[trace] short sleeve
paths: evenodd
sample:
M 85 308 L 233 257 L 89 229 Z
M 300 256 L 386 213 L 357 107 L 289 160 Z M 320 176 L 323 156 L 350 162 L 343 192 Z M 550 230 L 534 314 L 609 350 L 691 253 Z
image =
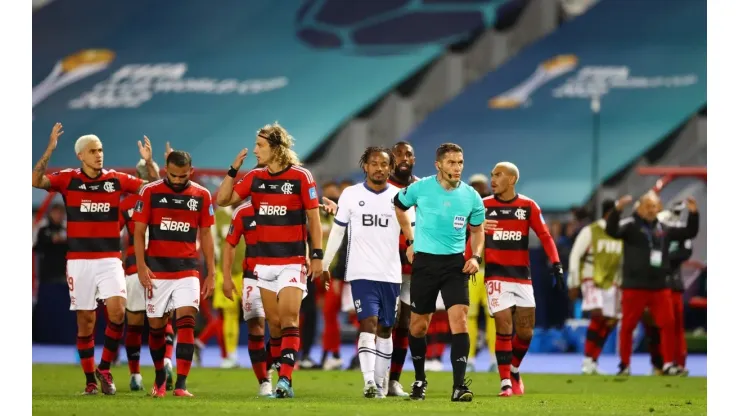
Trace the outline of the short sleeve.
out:
M 140 192 L 140 196 L 136 202 L 134 209 L 134 213 L 132 217 L 133 221 L 146 224 L 149 224 L 151 215 L 151 187 L 144 187 Z
M 314 182 L 311 174 L 307 170 L 305 175 L 301 175 L 301 199 L 305 210 L 309 210 L 318 208 L 319 204 L 318 195 L 315 182 Z
M 241 210 L 236 210 L 233 215 L 231 221 L 229 229 L 227 235 L 225 239 L 227 243 L 234 247 L 238 245 L 244 230 L 243 226 L 242 217 L 240 214 Z
M 337 206 L 337 212 L 333 221 L 338 225 L 345 227 L 348 225 L 350 217 L 351 211 L 351 195 L 350 197 L 351 190 L 347 188 L 340 196 Z
M 396 201 L 403 206 L 398 208 L 404 208 L 407 210 L 412 207 L 416 205 L 421 185 L 424 181 L 418 181 L 413 183 L 399 192 L 396 197 Z
M 481 197 L 476 191 L 472 190 L 473 198 L 473 207 L 468 221 L 471 226 L 475 227 L 480 226 L 484 222 L 485 218 L 485 210 L 483 202 Z
M 251 195 L 251 189 L 253 180 L 256 170 L 251 170 L 241 179 L 236 184 L 233 189 L 239 196 L 243 200 L 247 198 Z
M 204 228 L 211 227 L 215 222 L 213 205 L 211 196 L 210 191 L 204 190 L 202 194 L 203 196 L 203 202 L 200 211 L 199 228 Z
M 129 174 L 123 173 L 118 173 L 117 177 L 121 186 L 122 191 L 128 193 L 134 194 L 138 193 L 140 188 L 146 182 L 141 179 L 135 177 Z
M 50 185 L 49 191 L 59 192 L 64 194 L 71 178 L 71 170 L 64 170 L 45 175 L 49 179 Z

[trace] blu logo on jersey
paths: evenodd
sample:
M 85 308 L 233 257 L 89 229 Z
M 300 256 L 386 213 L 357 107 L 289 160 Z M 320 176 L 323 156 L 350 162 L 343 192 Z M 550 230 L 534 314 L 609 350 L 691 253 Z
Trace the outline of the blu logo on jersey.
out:
M 365 226 L 374 227 L 372 226 L 386 228 L 389 226 L 389 218 L 384 218 L 378 215 L 370 214 L 362 214 L 362 225 Z

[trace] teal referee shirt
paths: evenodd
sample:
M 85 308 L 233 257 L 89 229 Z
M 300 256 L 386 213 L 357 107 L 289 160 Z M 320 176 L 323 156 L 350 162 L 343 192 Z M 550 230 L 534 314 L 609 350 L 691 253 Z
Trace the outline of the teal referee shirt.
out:
M 445 190 L 437 180 L 436 175 L 426 177 L 413 183 L 398 193 L 396 197 L 396 205 L 405 210 L 415 206 L 416 212 L 414 239 L 414 253 L 419 252 L 438 255 L 463 254 L 465 250 L 466 234 L 467 225 L 478 226 L 482 224 L 485 218 L 485 209 L 481 198 L 474 188 L 461 181 L 456 189 Z

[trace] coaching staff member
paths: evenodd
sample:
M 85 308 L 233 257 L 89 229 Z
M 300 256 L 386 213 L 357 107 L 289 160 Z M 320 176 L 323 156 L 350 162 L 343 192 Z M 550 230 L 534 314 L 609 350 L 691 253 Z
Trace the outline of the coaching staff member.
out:
M 674 317 L 671 299 L 671 290 L 667 280 L 669 265 L 669 241 L 693 239 L 698 233 L 699 220 L 696 202 L 693 198 L 687 198 L 686 205 L 689 211 L 688 221 L 685 227 L 675 227 L 662 224 L 657 219 L 660 201 L 658 195 L 653 192 L 648 192 L 640 198 L 638 207 L 633 215 L 620 220 L 621 210 L 633 200 L 631 196 L 622 197 L 616 204 L 616 209 L 611 212 L 607 218 L 606 233 L 613 238 L 622 239 L 624 243 L 622 289 L 622 324 L 619 336 L 621 361 L 619 365 L 619 375 L 630 375 L 630 361 L 632 349 L 632 334 L 645 309 L 649 309 L 654 321 L 660 329 L 661 348 L 664 375 L 677 375 L 680 371 L 674 363 Z
M 467 332 L 467 318 L 469 303 L 469 276 L 477 273 L 481 262 L 480 256 L 476 255 L 466 262 L 464 256 L 467 226 L 471 226 L 471 247 L 473 253 L 481 253 L 484 242 L 483 223 L 486 215 L 482 200 L 475 189 L 461 181 L 463 166 L 463 152 L 461 147 L 452 143 L 445 143 L 437 148 L 435 166 L 438 173 L 415 182 L 397 194 L 394 200 L 396 215 L 405 236 L 413 236 L 414 231 L 405 211 L 415 206 L 416 217 L 415 228 L 417 238 L 409 237 L 407 256 L 412 265 L 410 296 L 411 308 L 409 344 L 417 379 L 412 386 L 411 399 L 424 400 L 427 383 L 424 368 L 426 352 L 425 336 L 440 293 L 447 309 L 452 336 L 450 360 L 453 367 L 453 384 L 452 401 L 472 401 L 473 394 L 466 386 L 465 375 L 470 342 Z

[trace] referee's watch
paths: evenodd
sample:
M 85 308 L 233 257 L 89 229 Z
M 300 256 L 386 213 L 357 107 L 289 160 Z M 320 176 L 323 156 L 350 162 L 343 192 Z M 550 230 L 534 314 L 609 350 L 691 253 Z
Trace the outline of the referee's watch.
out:
M 476 260 L 480 266 L 481 264 L 482 266 L 482 260 L 481 256 L 477 255 L 475 255 L 471 256 L 471 258 Z

